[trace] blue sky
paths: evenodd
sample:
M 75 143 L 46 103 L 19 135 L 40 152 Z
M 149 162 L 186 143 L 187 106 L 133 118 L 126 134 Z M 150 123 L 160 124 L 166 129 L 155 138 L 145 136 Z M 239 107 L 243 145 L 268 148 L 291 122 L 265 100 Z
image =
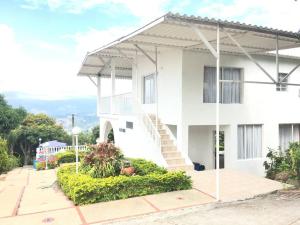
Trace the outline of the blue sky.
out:
M 201 0 L 154 0 L 150 1 L 138 0 L 6 0 L 0 0 L 0 92 L 14 91 L 23 96 L 45 99 L 67 98 L 77 96 L 90 96 L 96 94 L 90 80 L 76 77 L 76 73 L 86 52 L 102 45 L 162 15 L 168 11 L 233 20 L 295 31 L 300 30 L 300 3 L 293 0 L 276 1 L 272 0 L 221 0 L 217 1 Z

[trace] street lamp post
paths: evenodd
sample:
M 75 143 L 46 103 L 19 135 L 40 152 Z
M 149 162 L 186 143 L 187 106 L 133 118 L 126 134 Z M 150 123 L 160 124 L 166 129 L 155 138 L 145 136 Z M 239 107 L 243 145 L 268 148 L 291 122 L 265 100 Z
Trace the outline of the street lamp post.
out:
M 78 136 L 81 131 L 79 127 L 75 127 L 72 129 L 72 133 L 75 137 L 75 142 L 76 158 L 76 174 L 78 174 L 78 166 L 79 168 L 78 161 L 78 149 L 79 151 L 78 146 Z

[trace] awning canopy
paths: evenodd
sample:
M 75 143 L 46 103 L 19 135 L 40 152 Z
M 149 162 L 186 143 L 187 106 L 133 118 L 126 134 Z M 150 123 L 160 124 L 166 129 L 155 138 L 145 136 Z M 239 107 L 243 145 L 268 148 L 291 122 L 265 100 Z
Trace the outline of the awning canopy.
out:
M 87 54 L 77 75 L 90 76 L 99 76 L 106 77 L 110 76 L 111 59 L 115 60 L 114 61 L 117 78 L 131 78 L 132 60 L 138 55 L 144 55 L 138 48 L 139 47 L 146 53 L 150 55 L 154 54 L 154 46 L 158 47 L 158 53 L 166 48 L 187 49 L 195 51 L 207 51 L 207 47 L 195 32 L 195 28 L 200 30 L 212 46 L 216 47 L 216 30 L 218 25 L 220 28 L 220 49 L 221 53 L 242 54 L 243 52 L 232 40 L 228 35 L 232 36 L 240 45 L 247 52 L 252 55 L 270 55 L 272 51 L 294 48 L 300 47 L 300 33 L 286 31 L 235 22 L 212 19 L 190 16 L 169 13 L 163 16 L 133 32 L 94 51 Z

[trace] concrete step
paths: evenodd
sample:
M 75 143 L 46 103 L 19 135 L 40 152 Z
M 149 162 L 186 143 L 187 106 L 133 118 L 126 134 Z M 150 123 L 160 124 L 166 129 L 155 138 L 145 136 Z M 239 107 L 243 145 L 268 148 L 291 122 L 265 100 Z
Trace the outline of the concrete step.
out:
M 173 145 L 173 141 L 169 139 L 161 139 L 161 144 L 162 146 L 167 145 Z
M 169 166 L 166 168 L 170 171 L 179 171 L 177 170 L 189 171 L 194 170 L 194 169 L 193 165 L 180 164 L 176 165 Z
M 160 135 L 164 135 L 167 134 L 166 130 L 162 129 L 157 130 L 159 131 Z
M 162 153 L 171 152 L 175 151 L 176 153 L 177 151 L 177 150 L 176 146 L 172 145 L 164 145 L 160 146 L 162 147 Z
M 185 164 L 185 160 L 181 157 L 177 157 L 173 158 L 165 158 L 166 162 L 167 162 L 168 166 L 179 165 L 183 165 Z
M 168 134 L 161 134 L 160 137 L 161 135 L 161 140 L 170 140 L 170 138 Z
M 163 156 L 165 159 L 170 158 L 181 157 L 181 153 L 177 151 L 170 151 L 168 152 L 167 150 L 166 152 L 162 152 Z

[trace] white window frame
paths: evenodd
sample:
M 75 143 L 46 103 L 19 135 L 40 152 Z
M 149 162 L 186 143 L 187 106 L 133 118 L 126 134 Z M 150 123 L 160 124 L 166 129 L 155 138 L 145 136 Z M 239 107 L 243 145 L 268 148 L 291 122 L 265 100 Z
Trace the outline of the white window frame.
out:
M 297 126 L 299 127 L 298 129 L 300 129 L 300 125 L 300 123 L 281 123 L 281 125 L 280 123 L 278 127 L 279 131 L 279 145 L 281 151 L 285 151 L 287 149 L 282 149 L 281 143 L 280 142 L 281 142 L 281 138 L 280 134 L 281 134 L 280 130 L 280 126 L 287 126 L 287 125 L 291 126 L 291 142 L 295 142 L 300 140 L 300 138 L 299 136 L 299 140 L 295 140 L 294 129 L 295 131 L 294 127 Z
M 244 69 L 239 67 L 235 67 L 223 66 L 219 68 L 221 69 L 220 77 L 224 74 L 224 69 L 236 69 L 240 70 L 240 79 L 239 81 L 229 80 L 224 80 L 220 79 L 219 82 L 220 88 L 219 92 L 220 90 L 219 96 L 222 91 L 222 93 L 219 99 L 220 99 L 220 104 L 243 104 L 244 94 Z M 234 83 L 240 83 L 240 102 L 236 103 L 224 103 L 223 100 L 223 86 L 222 84 L 227 82 Z M 203 69 L 203 100 L 202 102 L 206 104 L 214 103 L 216 102 L 205 102 L 204 99 L 204 76 L 205 67 L 217 68 L 214 66 L 205 65 Z
M 282 82 L 281 84 L 276 84 L 276 91 L 281 92 L 286 92 L 288 89 L 288 85 L 285 83 L 288 83 L 288 77 L 286 77 Z M 286 73 L 278 73 L 277 78 L 277 80 L 278 82 L 288 74 Z
M 143 76 L 142 83 L 143 81 L 143 94 L 142 98 L 143 98 L 142 100 L 143 104 L 155 104 L 156 102 L 156 90 L 155 92 L 156 86 L 155 79 L 155 75 L 156 74 L 153 73 Z M 148 79 L 153 81 L 153 92 L 154 93 L 150 93 L 149 99 L 150 100 L 146 99 L 146 91 L 145 93 L 146 89 L 145 86 L 147 78 Z M 151 90 L 149 91 L 151 92 Z
M 237 127 L 237 160 L 240 161 L 260 160 L 263 158 L 263 139 L 264 135 L 263 130 L 263 124 L 239 124 Z M 248 158 L 246 158 L 245 149 L 243 149 L 244 157 L 245 158 L 239 158 L 239 153 L 240 151 L 239 146 L 240 148 L 239 139 L 239 127 L 243 127 L 244 135 L 243 134 L 244 138 L 243 142 L 244 146 L 245 146 L 247 142 L 245 132 L 247 126 L 252 126 L 254 128 L 255 125 L 256 126 L 260 126 L 261 128 L 261 139 L 260 144 L 261 152 L 256 155 L 256 157 Z M 252 132 L 254 132 L 254 129 L 253 129 L 252 128 Z M 254 136 L 252 133 L 252 137 Z

